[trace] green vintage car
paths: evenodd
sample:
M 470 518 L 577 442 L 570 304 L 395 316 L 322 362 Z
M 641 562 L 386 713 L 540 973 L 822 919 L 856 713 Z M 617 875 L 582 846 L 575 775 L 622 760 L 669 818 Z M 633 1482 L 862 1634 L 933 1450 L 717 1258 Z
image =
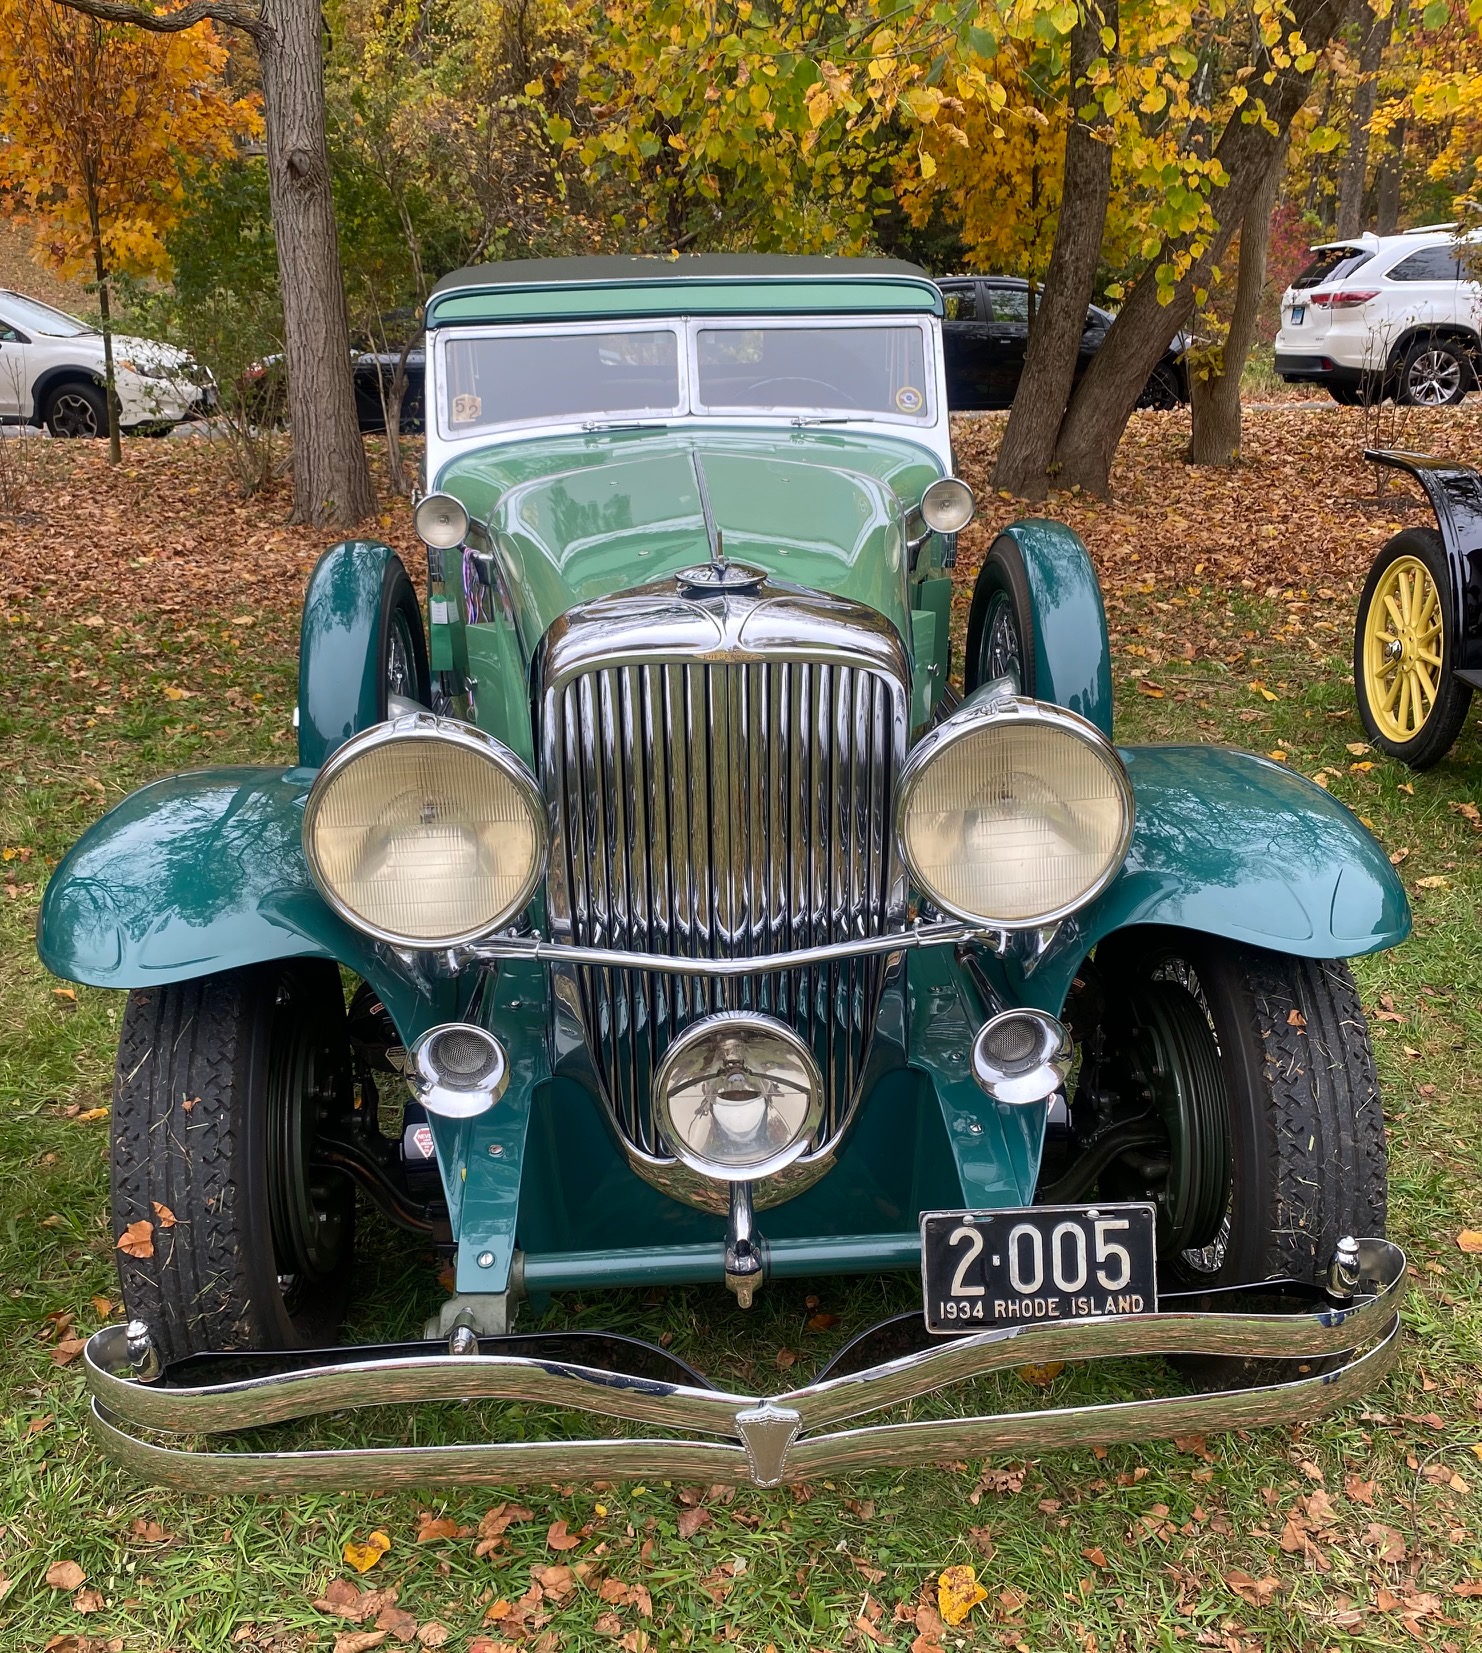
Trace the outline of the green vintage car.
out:
M 427 303 L 426 620 L 398 556 L 372 540 L 335 545 L 313 571 L 303 612 L 296 765 L 174 775 L 137 792 L 91 829 L 56 870 L 40 917 L 40 956 L 64 979 L 127 990 L 112 1114 L 112 1216 L 128 1318 L 86 1346 L 96 1432 L 144 1477 L 202 1490 L 665 1475 L 766 1484 L 833 1471 L 1305 1417 L 1365 1390 L 1390 1361 L 1405 1264 L 1385 1234 L 1385 1136 L 1369 1041 L 1346 964 L 1407 934 L 1405 894 L 1379 845 L 1339 802 L 1282 766 L 1220 747 L 1116 747 L 1107 634 L 1095 573 L 1077 536 L 1050 520 L 998 529 L 976 582 L 958 692 L 948 628 L 953 561 L 975 501 L 952 471 L 937 288 L 902 262 L 710 256 L 514 262 L 449 275 Z M 560 1326 L 552 1294 L 677 1285 L 712 1291 L 711 1319 L 742 1313 L 771 1280 L 919 1272 L 922 1307 L 861 1333 L 805 1384 L 768 1395 L 716 1389 L 672 1348 Z M 339 1348 L 360 1204 L 454 1262 L 455 1288 L 419 1342 Z M 457 1398 L 509 1401 L 508 1423 L 460 1446 L 364 1445 L 340 1451 L 203 1450 L 194 1437 L 361 1405 Z M 1134 1353 L 1173 1357 L 1164 1397 L 1006 1414 L 942 1400 L 997 1369 Z

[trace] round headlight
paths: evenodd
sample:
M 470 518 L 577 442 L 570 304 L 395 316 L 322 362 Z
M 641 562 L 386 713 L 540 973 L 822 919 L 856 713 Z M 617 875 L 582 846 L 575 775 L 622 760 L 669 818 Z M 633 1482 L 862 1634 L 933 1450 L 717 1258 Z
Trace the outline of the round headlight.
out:
M 423 497 L 415 507 L 413 515 L 414 529 L 426 545 L 434 549 L 452 549 L 462 544 L 466 538 L 470 522 L 469 513 L 460 501 L 448 494 L 434 493 Z
M 932 482 L 924 491 L 919 508 L 921 516 L 927 526 L 938 533 L 949 534 L 957 533 L 969 525 L 974 517 L 976 508 L 974 494 L 966 483 L 955 477 L 944 477 Z
M 534 780 L 514 753 L 476 729 L 423 714 L 376 726 L 349 740 L 329 758 L 310 791 L 305 813 L 304 842 L 310 872 L 328 903 L 353 926 L 378 938 L 406 946 L 432 948 L 471 940 L 503 925 L 526 906 L 546 866 L 547 829 L 544 803 Z
M 771 1017 L 745 1012 L 723 1012 L 691 1025 L 670 1045 L 653 1080 L 653 1096 L 659 1127 L 681 1161 L 704 1176 L 727 1182 L 749 1181 L 773 1174 L 797 1159 L 806 1149 L 823 1113 L 824 1085 L 812 1051 L 792 1029 Z
M 1026 928 L 1055 921 L 1090 900 L 1112 879 L 1127 854 L 1134 822 L 1131 784 L 1118 753 L 1093 725 L 1069 711 L 1032 700 L 1004 698 L 985 708 L 971 706 L 936 727 L 913 750 L 902 777 L 898 821 L 901 852 L 918 887 L 946 913 L 991 927 Z

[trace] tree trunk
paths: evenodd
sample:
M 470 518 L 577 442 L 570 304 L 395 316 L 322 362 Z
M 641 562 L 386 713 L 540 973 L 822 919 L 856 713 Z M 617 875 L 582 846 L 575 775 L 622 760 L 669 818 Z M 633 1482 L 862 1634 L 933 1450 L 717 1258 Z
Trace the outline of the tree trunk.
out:
M 261 17 L 269 32 L 258 39 L 263 94 L 270 195 L 283 304 L 294 475 L 294 521 L 349 528 L 375 510 L 375 497 L 355 409 L 349 338 L 329 173 L 320 35 L 322 14 L 314 0 L 264 0 Z
M 1363 228 L 1364 189 L 1367 172 L 1369 145 L 1369 126 L 1374 114 L 1377 91 L 1377 77 L 1390 34 L 1392 14 L 1378 17 L 1365 5 L 1360 4 L 1357 9 L 1363 28 L 1359 62 L 1359 78 L 1354 87 L 1348 127 L 1348 142 L 1339 177 L 1337 219 L 1337 237 L 1344 240 L 1356 237 Z
M 1375 193 L 1376 234 L 1384 236 L 1397 234 L 1400 214 L 1402 172 L 1406 122 L 1404 116 L 1400 116 L 1389 130 L 1376 170 Z
M 121 464 L 121 439 L 114 359 L 110 294 L 96 189 L 90 180 L 87 186 L 90 229 L 104 350 L 104 371 L 109 463 Z
M 1221 257 L 1312 85 L 1312 69 L 1298 70 L 1293 64 L 1273 70 L 1273 82 L 1264 89 L 1266 112 L 1278 131 L 1270 135 L 1262 122 L 1243 120 L 1239 110 L 1228 120 L 1214 151 L 1229 182 L 1211 193 L 1211 206 L 1219 228 L 1174 286 L 1168 303 L 1162 303 L 1153 266 L 1140 276 L 1073 395 L 1056 444 L 1057 484 L 1103 496 L 1108 490 L 1111 465 L 1127 421 L 1148 378 L 1194 310 L 1196 288 L 1207 286 L 1210 269 Z M 1292 0 L 1291 17 L 1309 53 L 1318 56 L 1343 18 L 1344 0 Z M 1171 249 L 1165 248 L 1157 263 L 1167 258 Z
M 1242 223 L 1235 297 L 1228 334 L 1222 350 L 1220 373 L 1191 380 L 1192 426 L 1189 463 L 1199 465 L 1232 465 L 1239 462 L 1241 438 L 1240 388 L 1243 370 L 1254 340 L 1265 286 L 1271 220 L 1285 170 L 1285 144 L 1278 151 L 1247 208 Z
M 1056 438 L 1072 389 L 1102 240 L 1112 175 L 1112 149 L 1105 116 L 1098 106 L 1087 121 L 1075 111 L 1082 84 L 1094 60 L 1103 54 L 1100 29 L 1119 27 L 1118 0 L 1092 1 L 1071 34 L 1069 63 L 1071 115 L 1066 138 L 1062 196 L 1044 295 L 1032 314 L 1025 361 L 998 457 L 992 486 L 1027 499 L 1043 499 L 1048 491 Z

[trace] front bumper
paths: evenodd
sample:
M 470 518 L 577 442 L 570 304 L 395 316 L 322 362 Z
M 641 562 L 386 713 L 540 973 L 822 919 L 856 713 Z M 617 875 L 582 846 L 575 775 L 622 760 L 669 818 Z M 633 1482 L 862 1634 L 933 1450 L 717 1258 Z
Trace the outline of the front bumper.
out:
M 480 1339 L 477 1352 L 454 1354 L 432 1343 L 312 1355 L 195 1356 L 147 1383 L 133 1376 L 125 1327 L 112 1326 L 92 1335 L 84 1352 L 93 1430 L 111 1455 L 144 1480 L 194 1492 L 269 1492 L 664 1477 L 766 1486 L 826 1475 L 1002 1453 L 1033 1452 L 1308 1420 L 1373 1389 L 1394 1360 L 1405 1277 L 1404 1254 L 1391 1242 L 1360 1240 L 1357 1290 L 1347 1299 L 1288 1281 L 1166 1298 L 1158 1313 L 1073 1323 L 995 1328 L 851 1370 L 851 1356 L 867 1355 L 874 1331 L 850 1345 L 810 1385 L 767 1398 L 722 1392 L 660 1349 L 614 1338 L 663 1376 L 584 1363 L 580 1334 Z M 1217 1392 L 1012 1413 L 962 1415 L 834 1428 L 842 1422 L 1024 1364 L 1150 1355 L 1203 1354 L 1288 1359 L 1295 1369 L 1287 1381 Z M 156 1431 L 208 1435 L 371 1405 L 490 1399 L 540 1405 L 665 1429 L 669 1438 L 620 1436 L 298 1451 L 209 1451 L 154 1440 Z M 193 1374 L 213 1364 L 227 1368 L 224 1382 L 192 1382 Z M 885 1324 L 901 1331 L 920 1317 Z

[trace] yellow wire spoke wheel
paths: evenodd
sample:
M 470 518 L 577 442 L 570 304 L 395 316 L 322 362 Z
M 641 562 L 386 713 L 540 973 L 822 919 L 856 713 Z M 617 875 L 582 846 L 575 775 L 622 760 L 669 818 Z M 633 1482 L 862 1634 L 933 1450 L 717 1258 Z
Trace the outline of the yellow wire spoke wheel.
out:
M 1443 686 L 1443 619 L 1441 595 L 1428 567 L 1416 556 L 1400 555 L 1383 570 L 1374 588 L 1365 619 L 1362 664 L 1363 686 L 1370 713 L 1380 733 L 1398 745 L 1416 740 L 1434 712 Z
M 1371 743 L 1418 772 L 1429 768 L 1444 759 L 1466 721 L 1474 690 L 1456 671 L 1455 644 L 1448 622 L 1447 606 L 1452 600 L 1449 556 L 1440 533 L 1428 528 L 1408 528 L 1394 535 L 1374 559 L 1364 586 L 1355 628 L 1353 666 L 1359 714 Z

